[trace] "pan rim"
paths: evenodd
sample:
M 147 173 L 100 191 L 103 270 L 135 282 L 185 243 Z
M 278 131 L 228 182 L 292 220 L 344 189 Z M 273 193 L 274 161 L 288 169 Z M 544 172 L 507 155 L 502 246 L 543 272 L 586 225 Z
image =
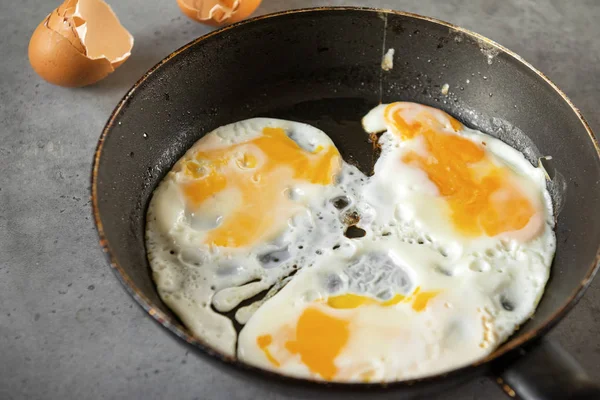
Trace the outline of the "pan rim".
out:
M 285 383 L 311 385 L 318 388 L 332 388 L 356 390 L 381 388 L 388 389 L 412 386 L 416 384 L 427 384 L 445 378 L 457 377 L 491 362 L 532 342 L 546 333 L 565 317 L 568 312 L 578 303 L 600 267 L 600 242 L 597 247 L 595 259 L 577 288 L 571 294 L 567 302 L 557 310 L 537 329 L 512 339 L 505 343 L 484 359 L 444 373 L 408 380 L 377 383 L 330 382 L 307 378 L 290 377 L 241 362 L 237 358 L 220 353 L 200 339 L 194 337 L 182 326 L 160 310 L 152 306 L 152 302 L 134 285 L 130 277 L 120 265 L 111 250 L 105 235 L 98 204 L 98 179 L 99 163 L 102 153 L 104 142 L 121 112 L 140 86 L 154 73 L 176 56 L 199 43 L 237 27 L 263 20 L 293 14 L 328 11 L 355 11 L 398 15 L 425 21 L 444 26 L 487 44 L 510 56 L 544 80 L 567 104 L 578 118 L 590 138 L 598 156 L 600 159 L 600 148 L 597 140 L 588 123 L 579 110 L 560 88 L 556 86 L 549 78 L 517 54 L 488 38 L 472 31 L 438 19 L 408 12 L 377 8 L 349 6 L 336 7 L 317 7 L 288 10 L 262 15 L 220 28 L 195 39 L 171 53 L 151 68 L 126 92 L 110 115 L 99 138 L 94 155 L 91 174 L 91 193 L 92 213 L 101 248 L 111 268 L 120 282 L 139 305 L 154 319 L 170 332 L 212 358 L 245 372 L 252 372 L 266 378 L 276 379 Z

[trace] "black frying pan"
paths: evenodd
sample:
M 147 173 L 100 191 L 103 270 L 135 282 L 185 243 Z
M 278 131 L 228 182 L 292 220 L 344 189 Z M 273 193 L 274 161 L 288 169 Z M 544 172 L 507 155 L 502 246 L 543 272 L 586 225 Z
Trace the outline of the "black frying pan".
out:
M 229 371 L 235 371 L 257 383 L 299 394 L 341 395 L 390 395 L 394 398 L 434 391 L 477 374 L 494 374 L 507 394 L 531 399 L 600 398 L 600 390 L 589 382 L 585 373 L 564 350 L 540 338 L 577 303 L 597 270 L 600 254 L 600 217 L 596 210 L 600 201 L 600 164 L 598 145 L 584 119 L 566 96 L 538 71 L 506 49 L 481 36 L 443 22 L 411 14 L 359 8 L 325 8 L 287 12 L 261 17 L 213 32 L 176 51 L 147 73 L 127 94 L 114 111 L 101 135 L 94 161 L 92 179 L 93 209 L 101 244 L 117 276 L 140 305 L 160 324 Z M 329 133 L 344 157 L 370 173 L 375 160 L 372 146 L 360 125 L 360 118 L 377 103 L 399 100 L 412 101 L 440 107 L 466 124 L 494 135 L 520 150 L 534 163 L 544 154 L 554 157 L 547 167 L 553 179 L 549 184 L 557 213 L 557 250 L 550 280 L 535 316 L 487 359 L 444 375 L 384 385 L 327 383 L 286 377 L 251 367 L 216 352 L 191 334 L 161 301 L 151 278 L 144 245 L 145 211 L 153 189 L 186 149 L 204 134 L 221 125 L 260 115 L 307 122 Z M 396 49 L 395 66 L 390 72 L 381 70 L 382 53 L 390 47 Z M 444 82 L 451 86 L 447 96 L 440 93 Z

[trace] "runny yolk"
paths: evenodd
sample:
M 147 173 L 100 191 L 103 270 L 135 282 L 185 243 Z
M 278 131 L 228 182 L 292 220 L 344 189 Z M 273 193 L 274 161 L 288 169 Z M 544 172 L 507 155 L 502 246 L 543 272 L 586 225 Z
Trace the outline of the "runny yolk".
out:
M 265 354 L 267 358 L 274 366 L 279 367 L 280 363 L 273 357 L 268 347 L 272 342 L 272 336 L 268 334 L 267 335 L 263 335 L 258 337 L 257 339 L 257 343 L 259 347 Z
M 303 311 L 296 324 L 295 339 L 285 341 L 285 349 L 290 353 L 299 355 L 303 363 L 314 373 L 321 375 L 323 379 L 330 380 L 334 378 L 338 371 L 335 365 L 335 360 L 349 339 L 349 322 L 329 315 L 314 307 L 309 307 Z M 268 348 L 273 342 L 271 334 L 267 334 L 257 337 L 257 345 L 265 354 L 267 358 L 274 366 L 279 367 L 280 363 L 272 355 Z
M 327 299 L 327 305 L 336 309 L 352 309 L 367 305 L 377 305 L 387 307 L 397 304 L 401 302 L 406 303 L 412 302 L 412 307 L 414 311 L 421 312 L 427 307 L 428 302 L 439 294 L 439 291 L 429 291 L 421 292 L 418 286 L 411 295 L 405 296 L 398 294 L 386 301 L 380 301 L 368 296 L 359 295 L 350 293 L 334 296 Z
M 386 122 L 402 140 L 411 140 L 419 137 L 423 140 L 427 154 L 410 151 L 404 155 L 402 161 L 423 170 L 438 189 L 441 196 L 445 198 L 451 210 L 451 218 L 456 229 L 466 236 L 479 236 L 483 234 L 494 236 L 506 232 L 523 229 L 537 212 L 536 208 L 515 183 L 508 168 L 495 165 L 487 155 L 482 146 L 451 132 L 444 132 L 444 126 L 425 106 L 409 124 L 402 114 L 406 106 L 402 103 L 394 103 L 387 106 L 384 113 Z M 454 132 L 462 130 L 462 125 L 452 117 L 444 113 Z M 534 230 L 533 235 L 541 228 L 541 222 Z
M 196 208 L 204 202 L 226 188 L 235 188 L 242 194 L 241 206 L 223 217 L 220 225 L 208 232 L 205 240 L 207 244 L 229 247 L 242 247 L 258 242 L 276 232 L 294 212 L 297 207 L 290 199 L 286 191 L 294 181 L 305 181 L 313 184 L 326 185 L 331 184 L 341 165 L 341 158 L 335 146 L 318 147 L 311 153 L 301 148 L 298 144 L 288 137 L 282 128 L 267 128 L 263 128 L 262 135 L 249 141 L 228 147 L 197 152 L 192 159 L 186 161 L 182 169 L 191 180 L 183 185 L 183 191 L 192 208 Z
M 322 311 L 318 307 L 310 306 L 303 311 L 296 324 L 295 339 L 285 341 L 285 349 L 290 353 L 299 355 L 303 364 L 307 366 L 311 372 L 318 374 L 325 380 L 332 380 L 338 372 L 334 362 L 347 343 L 350 335 L 350 321 L 332 316 Z M 367 305 L 389 306 L 403 302 L 412 302 L 411 308 L 417 312 L 423 311 L 427 306 L 428 302 L 440 293 L 439 291 L 429 291 L 421 292 L 418 286 L 410 296 L 396 295 L 392 299 L 382 302 L 363 295 L 347 294 L 332 297 L 328 299 L 327 304 L 330 308 L 341 309 L 352 309 Z M 277 368 L 282 364 L 274 357 L 269 348 L 273 343 L 273 337 L 269 334 L 258 336 L 256 341 L 258 346 L 264 353 L 268 361 Z M 363 381 L 369 381 L 371 374 L 362 375 Z M 278 335 L 288 339 L 290 334 Z
M 438 295 L 440 291 L 427 291 L 425 292 L 419 292 L 414 294 L 414 300 L 412 304 L 413 311 L 419 312 L 423 311 L 427 306 L 429 301 Z
M 333 379 L 337 373 L 337 368 L 334 361 L 348 341 L 349 335 L 349 322 L 329 315 L 314 307 L 309 307 L 303 311 L 297 323 L 296 330 L 296 339 L 285 342 L 285 347 L 291 354 L 299 354 L 303 363 L 313 372 L 321 375 L 324 379 L 329 380 Z
M 367 296 L 359 295 L 350 293 L 330 297 L 327 301 L 328 306 L 338 309 L 351 309 L 366 305 L 371 305 L 390 306 L 398 303 L 405 299 L 405 296 L 398 294 L 386 301 L 380 301 Z

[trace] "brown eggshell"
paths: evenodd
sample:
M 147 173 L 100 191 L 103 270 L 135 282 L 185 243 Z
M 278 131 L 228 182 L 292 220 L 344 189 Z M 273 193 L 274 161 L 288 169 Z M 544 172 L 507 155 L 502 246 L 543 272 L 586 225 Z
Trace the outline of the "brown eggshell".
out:
M 69 17 L 73 15 L 76 9 L 78 2 L 78 0 L 65 0 L 56 10 L 61 16 L 65 16 Z
M 195 21 L 198 21 L 198 10 L 187 5 L 184 1 L 185 0 L 177 0 L 177 3 L 183 13 L 189 18 Z M 209 21 L 204 23 L 206 23 L 210 25 Z
M 257 9 L 262 0 L 177 0 L 177 3 L 184 14 L 191 19 L 208 25 L 215 26 L 223 25 L 238 22 L 248 17 Z M 211 11 L 215 6 L 219 6 L 215 10 L 211 16 Z
M 30 63 L 37 74 L 50 83 L 61 86 L 70 87 L 80 87 L 92 84 L 104 78 L 115 69 L 107 59 L 91 60 L 81 52 L 65 37 L 55 31 L 47 28 L 47 19 L 38 25 L 30 41 L 28 50 Z
M 104 78 L 128 59 L 133 45 L 133 38 L 121 24 L 109 5 L 102 0 L 66 0 L 47 17 L 35 30 L 30 41 L 28 52 L 31 65 L 42 78 L 56 85 L 71 87 L 79 87 L 92 84 Z
M 77 34 L 74 22 L 70 17 L 66 17 L 65 14 L 61 13 L 60 8 L 50 14 L 46 21 L 46 27 L 54 31 L 64 37 L 81 53 L 86 54 L 86 49 Z
M 240 0 L 240 4 L 239 7 L 227 21 L 227 23 L 233 23 L 238 22 L 249 17 L 261 4 L 261 0 Z

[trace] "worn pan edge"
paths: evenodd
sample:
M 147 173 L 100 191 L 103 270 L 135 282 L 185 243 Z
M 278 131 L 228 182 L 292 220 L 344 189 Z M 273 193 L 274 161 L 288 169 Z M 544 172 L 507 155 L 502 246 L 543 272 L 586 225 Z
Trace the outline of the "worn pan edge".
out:
M 512 57 L 543 79 L 555 92 L 559 94 L 578 117 L 591 140 L 600 159 L 600 148 L 597 140 L 589 125 L 579 110 L 566 95 L 545 75 L 517 54 L 492 40 L 469 30 L 435 18 L 428 17 L 413 13 L 393 10 L 362 7 L 343 6 L 341 7 L 320 7 L 288 10 L 251 18 L 213 31 L 196 39 L 174 51 L 146 72 L 126 93 L 112 112 L 99 138 L 94 155 L 91 176 L 91 200 L 93 216 L 101 248 L 117 278 L 136 301 L 151 317 L 174 334 L 188 343 L 202 350 L 208 355 L 240 369 L 260 374 L 264 377 L 277 379 L 286 383 L 312 384 L 316 387 L 326 387 L 355 390 L 359 389 L 371 390 L 377 388 L 392 388 L 402 386 L 412 386 L 416 384 L 426 384 L 442 378 L 450 378 L 463 374 L 518 348 L 530 342 L 536 337 L 545 333 L 557 324 L 573 308 L 583 295 L 600 266 L 600 243 L 596 252 L 596 257 L 579 286 L 571 295 L 567 303 L 548 318 L 538 329 L 513 339 L 503 345 L 483 360 L 445 373 L 416 379 L 386 383 L 349 383 L 327 382 L 317 380 L 296 378 L 282 375 L 243 363 L 234 358 L 215 351 L 203 341 L 190 335 L 179 323 L 161 311 L 153 307 L 149 299 L 135 286 L 130 278 L 118 263 L 108 245 L 100 217 L 98 202 L 98 176 L 99 164 L 104 142 L 118 115 L 125 105 L 145 80 L 173 58 L 193 46 L 214 36 L 242 25 L 290 14 L 324 11 L 362 11 L 383 14 L 394 14 L 427 21 L 447 27 L 493 47 Z

